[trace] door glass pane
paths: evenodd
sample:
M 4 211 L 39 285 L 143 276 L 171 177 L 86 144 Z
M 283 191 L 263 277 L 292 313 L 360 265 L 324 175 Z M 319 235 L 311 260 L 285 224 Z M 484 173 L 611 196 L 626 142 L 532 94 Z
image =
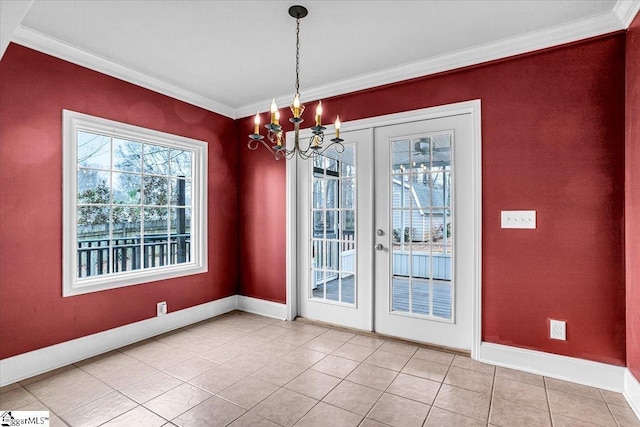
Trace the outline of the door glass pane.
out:
M 449 133 L 432 136 L 432 156 L 430 160 L 431 170 L 451 170 L 452 163 L 451 152 L 452 133 Z
M 392 152 L 391 179 L 392 195 L 391 212 L 393 235 L 391 295 L 391 311 L 447 320 L 452 319 L 452 245 L 451 220 L 452 216 L 451 195 L 453 172 L 451 155 L 452 131 L 407 138 L 400 138 L 391 141 Z
M 313 260 L 311 269 L 310 298 L 346 304 L 355 304 L 357 287 L 355 271 L 356 261 L 356 194 L 355 145 L 345 145 L 345 151 L 340 153 L 330 149 L 324 156 L 313 159 L 313 172 L 310 188 L 313 192 L 311 214 L 313 231 L 311 245 L 311 249 Z

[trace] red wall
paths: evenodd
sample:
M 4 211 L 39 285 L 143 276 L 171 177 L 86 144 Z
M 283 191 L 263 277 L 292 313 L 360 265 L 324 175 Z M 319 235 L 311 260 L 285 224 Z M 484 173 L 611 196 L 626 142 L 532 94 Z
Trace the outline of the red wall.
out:
M 363 118 L 474 99 L 482 100 L 483 165 L 483 337 L 485 341 L 538 350 L 620 365 L 625 365 L 625 277 L 623 261 L 625 34 L 619 33 L 452 72 L 426 77 L 325 100 L 323 104 L 327 118 L 339 113 L 343 122 Z M 245 148 L 246 136 L 252 129 L 251 117 L 240 121 L 239 136 L 242 163 L 240 201 L 243 246 L 241 251 L 245 273 L 241 278 L 240 289 L 241 294 L 285 302 L 285 233 L 280 231 L 284 222 L 285 164 L 267 159 L 266 152 L 254 153 Z M 507 209 L 537 209 L 538 227 L 535 231 L 500 229 L 500 211 Z M 567 320 L 567 340 L 563 342 L 548 339 L 548 318 Z M 273 228 L 268 239 L 258 231 Z
M 241 207 L 239 212 L 240 222 L 240 256 L 241 262 L 240 283 L 247 284 L 239 291 L 243 295 L 286 304 L 286 247 L 285 243 L 286 229 L 286 200 L 285 183 L 286 177 L 284 160 L 276 161 L 262 145 L 255 152 L 247 149 L 248 133 L 242 133 L 243 127 L 239 126 L 240 161 L 241 165 L 239 190 Z
M 626 313 L 627 341 L 627 365 L 636 378 L 640 380 L 640 13 L 634 20 L 627 33 L 626 58 L 626 153 L 625 207 L 626 265 L 627 309 Z
M 0 359 L 155 316 L 156 302 L 167 301 L 170 312 L 236 294 L 237 283 L 237 167 L 236 123 L 232 120 L 179 101 L 17 45 L 11 44 L 0 62 L 0 297 L 3 305 L 0 311 Z M 62 192 L 62 108 L 206 141 L 209 145 L 209 174 L 208 185 L 209 209 L 209 273 L 78 296 L 62 298 Z

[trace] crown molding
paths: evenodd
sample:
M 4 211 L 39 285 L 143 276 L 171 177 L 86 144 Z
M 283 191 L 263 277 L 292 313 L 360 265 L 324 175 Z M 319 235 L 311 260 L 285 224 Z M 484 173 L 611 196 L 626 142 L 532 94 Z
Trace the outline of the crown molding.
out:
M 564 44 L 626 29 L 640 9 L 640 0 L 618 0 L 613 10 L 607 13 L 549 28 L 419 61 L 310 88 L 303 90 L 304 102 L 331 97 L 424 76 L 475 65 Z M 12 41 L 22 45 L 171 97 L 192 104 L 233 119 L 251 116 L 257 111 L 268 111 L 271 99 L 235 108 L 128 68 L 26 27 L 19 25 L 13 35 Z M 276 97 L 276 102 L 280 105 L 288 105 L 291 100 L 291 93 Z
M 625 29 L 624 25 L 616 12 L 610 11 L 608 13 L 537 31 L 487 44 L 478 46 L 380 71 L 343 80 L 325 85 L 303 89 L 304 102 L 321 99 L 433 74 L 492 61 L 593 37 Z M 236 117 L 246 117 L 258 111 L 266 112 L 272 100 L 266 100 L 259 103 L 253 103 L 235 110 Z M 291 101 L 291 94 L 275 98 L 278 105 L 288 105 Z M 631 3 L 627 0 L 619 0 L 618 2 Z M 640 2 L 640 0 L 633 0 L 634 4 Z
M 618 0 L 615 5 L 613 10 L 623 24 L 625 29 L 628 29 L 634 19 L 640 10 L 640 0 Z
M 171 97 L 197 106 L 230 118 L 235 119 L 234 109 L 224 104 L 139 72 L 135 71 L 106 59 L 88 52 L 24 26 L 19 25 L 13 35 L 12 41 L 16 43 L 87 68 Z

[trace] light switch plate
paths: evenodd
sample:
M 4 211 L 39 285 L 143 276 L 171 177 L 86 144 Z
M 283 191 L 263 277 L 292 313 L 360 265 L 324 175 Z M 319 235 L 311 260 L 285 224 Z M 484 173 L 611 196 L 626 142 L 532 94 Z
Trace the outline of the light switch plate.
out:
M 501 211 L 501 228 L 536 229 L 536 210 L 511 210 L 509 211 Z

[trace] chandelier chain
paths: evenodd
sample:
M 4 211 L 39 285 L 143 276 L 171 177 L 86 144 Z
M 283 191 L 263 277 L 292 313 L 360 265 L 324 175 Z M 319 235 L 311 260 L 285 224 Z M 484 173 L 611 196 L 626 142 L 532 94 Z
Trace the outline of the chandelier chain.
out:
M 299 66 L 300 60 L 300 53 L 299 55 L 300 49 L 300 18 L 297 18 L 296 21 L 296 74 L 295 93 L 299 95 L 299 88 L 300 82 L 299 83 L 300 64 Z

